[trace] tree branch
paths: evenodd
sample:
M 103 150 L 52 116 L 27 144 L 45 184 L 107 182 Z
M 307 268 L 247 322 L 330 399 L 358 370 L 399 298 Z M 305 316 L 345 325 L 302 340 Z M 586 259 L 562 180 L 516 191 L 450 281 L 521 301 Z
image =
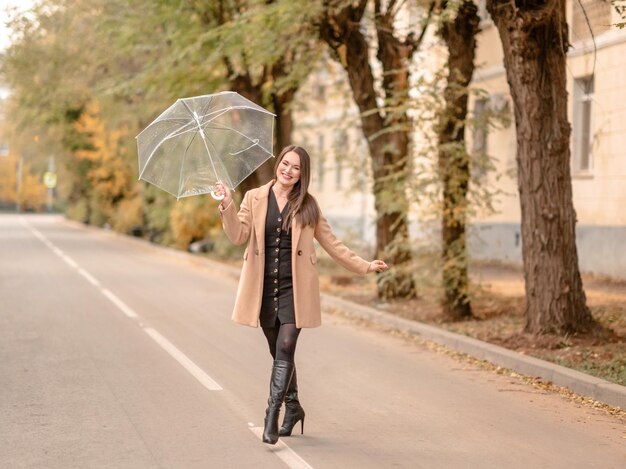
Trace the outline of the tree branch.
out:
M 492 16 L 498 16 L 506 18 L 511 21 L 520 21 L 520 29 L 525 29 L 538 26 L 542 26 L 550 20 L 560 0 L 548 0 L 544 2 L 520 2 L 520 0 L 487 0 L 487 8 Z

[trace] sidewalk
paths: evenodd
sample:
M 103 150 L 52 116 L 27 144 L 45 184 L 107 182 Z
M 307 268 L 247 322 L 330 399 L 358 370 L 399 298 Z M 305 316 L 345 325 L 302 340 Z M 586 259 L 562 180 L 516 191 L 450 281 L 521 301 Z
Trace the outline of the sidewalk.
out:
M 322 307 L 340 310 L 351 317 L 380 325 L 388 329 L 400 331 L 425 339 L 519 373 L 551 382 L 555 385 L 565 387 L 578 394 L 609 405 L 626 409 L 626 387 L 549 362 L 518 353 L 511 350 L 415 321 L 405 319 L 383 311 L 322 293 Z M 64 220 L 73 226 L 94 231 L 116 237 L 121 240 L 171 256 L 184 260 L 235 279 L 239 279 L 240 269 L 232 266 L 189 253 L 153 244 L 144 240 Z M 509 282 L 511 288 L 520 288 L 520 282 L 515 272 L 507 268 L 503 269 L 509 273 L 503 272 L 497 276 L 500 282 Z M 623 286 L 617 285 L 613 287 L 609 286 L 606 293 L 621 294 Z

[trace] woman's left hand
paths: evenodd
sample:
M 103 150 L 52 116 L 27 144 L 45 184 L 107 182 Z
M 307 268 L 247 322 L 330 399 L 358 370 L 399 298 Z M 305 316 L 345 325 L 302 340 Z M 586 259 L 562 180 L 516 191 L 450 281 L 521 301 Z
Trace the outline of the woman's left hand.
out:
M 383 272 L 389 269 L 388 265 L 383 261 L 381 260 L 375 260 L 371 262 L 368 268 L 367 273 L 374 272 Z

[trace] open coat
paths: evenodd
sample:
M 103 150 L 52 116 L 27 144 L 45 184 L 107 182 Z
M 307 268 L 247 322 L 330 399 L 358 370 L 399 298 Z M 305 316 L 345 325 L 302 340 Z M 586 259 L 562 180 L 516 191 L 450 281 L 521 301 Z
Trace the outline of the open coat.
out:
M 234 201 L 220 211 L 224 230 L 231 242 L 237 245 L 248 243 L 244 255 L 244 260 L 232 319 L 238 323 L 258 328 L 263 289 L 263 282 L 265 255 L 265 227 L 269 198 L 269 193 L 274 181 L 246 193 L 238 213 Z M 369 263 L 347 248 L 333 233 L 327 221 L 320 212 L 320 217 L 315 227 L 307 226 L 302 228 L 295 218 L 292 224 L 292 269 L 296 328 L 317 327 L 321 325 L 321 314 L 319 284 L 316 253 L 313 242 L 315 238 L 326 252 L 338 263 L 347 269 L 359 275 L 366 275 Z

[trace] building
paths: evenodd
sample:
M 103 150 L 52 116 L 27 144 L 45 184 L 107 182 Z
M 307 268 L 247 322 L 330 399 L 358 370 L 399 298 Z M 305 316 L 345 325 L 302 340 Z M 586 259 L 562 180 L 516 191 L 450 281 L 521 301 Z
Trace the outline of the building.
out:
M 570 101 L 569 115 L 572 126 L 571 151 L 571 164 L 574 204 L 577 215 L 577 242 L 580 267 L 583 272 L 626 278 L 626 81 L 622 78 L 626 70 L 626 30 L 609 26 L 621 21 L 609 2 L 602 0 L 568 1 L 567 10 L 571 47 L 568 53 L 567 68 L 568 90 Z M 484 259 L 495 259 L 522 264 L 520 230 L 520 207 L 515 174 L 515 153 L 516 149 L 515 128 L 513 126 L 486 135 L 474 135 L 474 148 L 484 146 L 483 151 L 496 158 L 498 171 L 503 176 L 498 183 L 504 195 L 499 198 L 497 206 L 498 213 L 475 221 L 471 247 L 473 257 Z M 472 106 L 475 113 L 480 113 L 485 106 L 501 106 L 510 100 L 505 72 L 502 62 L 502 51 L 497 29 L 483 10 L 482 28 L 477 49 L 477 63 L 481 68 L 475 73 L 473 85 L 489 92 L 489 99 L 474 101 Z
M 623 78 L 626 69 L 626 30 L 610 26 L 621 21 L 609 2 L 602 0 L 569 0 L 567 10 L 571 47 L 568 52 L 567 71 L 572 129 L 572 176 L 574 203 L 578 218 L 577 239 L 580 267 L 583 272 L 626 278 L 626 137 L 626 82 Z M 320 201 L 325 213 L 338 232 L 370 245 L 374 244 L 374 211 L 370 180 L 367 149 L 358 125 L 358 110 L 352 100 L 347 82 L 340 67 L 329 61 L 303 86 L 294 118 L 295 126 L 294 140 L 308 148 L 316 165 L 311 189 Z M 496 260 L 521 265 L 520 207 L 516 179 L 516 144 L 515 129 L 512 125 L 507 128 L 468 131 L 469 151 L 485 152 L 495 159 L 497 178 L 489 180 L 500 192 L 495 204 L 498 213 L 479 216 L 472 221 L 470 232 L 470 254 L 475 259 Z M 512 108 L 502 57 L 502 51 L 497 29 L 486 13 L 483 0 L 479 0 L 479 9 L 482 18 L 473 86 L 486 92 L 479 99 L 471 99 L 470 109 L 476 116 L 488 108 Z M 412 231 L 419 234 L 420 226 L 414 226 Z

